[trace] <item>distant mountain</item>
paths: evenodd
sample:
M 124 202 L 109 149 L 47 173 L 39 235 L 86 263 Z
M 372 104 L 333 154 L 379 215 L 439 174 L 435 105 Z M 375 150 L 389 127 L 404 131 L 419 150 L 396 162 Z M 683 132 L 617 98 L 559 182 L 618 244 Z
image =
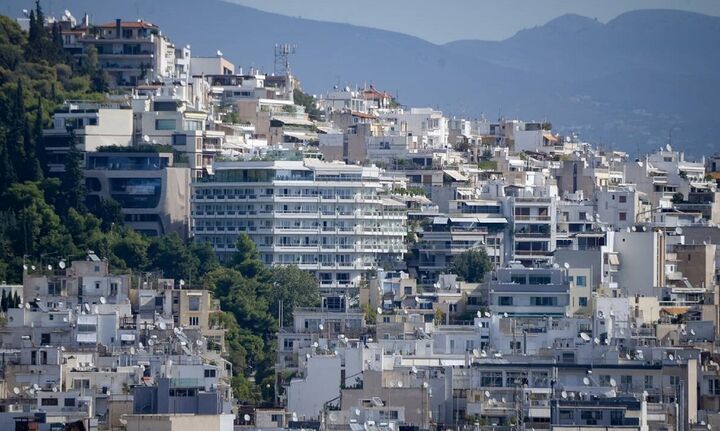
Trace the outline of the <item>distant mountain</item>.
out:
M 101 8 L 96 0 L 52 0 L 55 14 L 69 8 L 77 18 L 87 11 L 95 23 L 121 17 L 131 20 L 140 16 L 157 24 L 179 45 L 192 44 L 193 55 L 212 55 L 219 49 L 238 65 L 272 71 L 274 43 L 288 42 L 297 45 L 297 53 L 291 59 L 291 66 L 307 91 L 320 95 L 336 84 L 353 86 L 371 83 L 398 96 L 404 104 L 438 107 L 450 115 L 476 117 L 483 113 L 492 120 L 500 116 L 552 121 L 558 131 L 578 131 L 583 137 L 632 152 L 650 150 L 666 143 L 671 133 L 674 145 L 696 155 L 720 150 L 714 133 L 720 124 L 717 114 L 720 110 L 720 49 L 720 19 L 699 14 L 666 10 L 648 10 L 626 13 L 606 24 L 576 15 L 564 15 L 541 26 L 521 31 L 505 41 L 492 42 L 468 40 L 436 45 L 415 37 L 382 30 L 282 16 L 216 0 L 155 0 L 151 1 L 103 0 Z M 29 0 L 4 0 L 0 12 L 13 17 L 33 3 Z

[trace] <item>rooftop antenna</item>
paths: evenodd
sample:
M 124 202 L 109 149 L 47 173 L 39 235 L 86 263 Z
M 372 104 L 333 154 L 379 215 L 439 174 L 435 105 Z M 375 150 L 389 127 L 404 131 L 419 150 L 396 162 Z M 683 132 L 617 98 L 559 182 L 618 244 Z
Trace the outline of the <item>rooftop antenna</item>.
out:
M 280 44 L 275 44 L 274 49 L 274 75 L 290 75 L 290 66 L 289 59 L 290 55 L 294 55 L 296 52 L 296 45 L 285 43 Z

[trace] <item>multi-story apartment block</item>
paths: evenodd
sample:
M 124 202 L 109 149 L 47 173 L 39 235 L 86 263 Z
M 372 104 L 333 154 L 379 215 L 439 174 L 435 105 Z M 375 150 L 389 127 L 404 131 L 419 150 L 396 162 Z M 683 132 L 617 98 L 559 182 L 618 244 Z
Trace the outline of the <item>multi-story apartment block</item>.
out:
M 112 198 L 121 205 L 125 223 L 136 230 L 151 235 L 157 235 L 174 232 L 186 237 L 189 219 L 188 208 L 189 199 L 190 171 L 187 167 L 174 166 L 173 153 L 153 152 L 108 151 L 88 153 L 85 172 L 89 200 Z
M 159 77 L 171 77 L 175 72 L 175 46 L 162 34 L 158 26 L 145 21 L 124 21 L 117 19 L 116 21 L 92 27 L 77 41 L 83 46 L 83 56 L 87 54 L 88 46 L 93 45 L 97 50 L 99 67 L 108 73 L 111 87 L 123 87 L 134 86 L 141 83 L 147 79 L 152 81 Z
M 564 317 L 570 304 L 570 286 L 565 270 L 552 268 L 533 268 L 511 267 L 497 270 L 494 278 L 488 283 L 490 308 L 495 313 L 501 314 L 506 313 L 511 316 L 547 316 Z
M 513 260 L 519 261 L 528 266 L 533 266 L 539 263 L 548 263 L 552 258 L 552 254 L 556 246 L 556 219 L 557 197 L 552 194 L 550 188 L 538 187 L 533 187 L 529 190 L 525 188 L 509 187 L 505 190 L 509 197 L 510 212 L 512 220 L 513 240 Z
M 316 274 L 323 288 L 356 286 L 365 272 L 378 267 L 384 262 L 392 263 L 406 252 L 405 242 L 407 213 L 404 205 L 381 195 L 380 170 L 375 167 L 356 166 L 307 159 L 266 161 L 222 162 L 214 164 L 214 174 L 192 184 L 192 233 L 196 241 L 206 241 L 211 243 L 221 258 L 229 258 L 235 250 L 238 235 L 242 232 L 248 233 L 257 245 L 263 262 L 270 265 L 295 264 Z
M 74 136 L 76 146 L 81 151 L 88 152 L 95 151 L 102 146 L 130 146 L 133 141 L 133 113 L 129 106 L 118 103 L 108 103 L 102 104 L 94 102 L 70 101 L 54 113 L 52 127 L 43 131 L 44 144 L 46 149 L 48 164 L 51 172 L 64 172 L 65 156 L 69 149 L 70 140 Z

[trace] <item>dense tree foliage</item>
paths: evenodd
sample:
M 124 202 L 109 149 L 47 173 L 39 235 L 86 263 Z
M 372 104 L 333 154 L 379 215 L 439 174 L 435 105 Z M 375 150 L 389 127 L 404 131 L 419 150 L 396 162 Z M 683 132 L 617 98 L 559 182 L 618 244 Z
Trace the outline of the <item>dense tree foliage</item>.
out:
M 485 274 L 491 270 L 492 266 L 491 262 L 485 250 L 477 248 L 465 251 L 454 258 L 450 269 L 452 273 L 456 274 L 463 280 L 467 282 L 474 283 L 482 282 Z

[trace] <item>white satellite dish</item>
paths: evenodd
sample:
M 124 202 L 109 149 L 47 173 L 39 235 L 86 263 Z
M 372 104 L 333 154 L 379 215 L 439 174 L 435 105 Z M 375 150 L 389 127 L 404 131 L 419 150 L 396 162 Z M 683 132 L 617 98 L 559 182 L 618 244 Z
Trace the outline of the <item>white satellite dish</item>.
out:
M 506 403 L 506 401 L 505 397 L 501 397 L 501 401 L 502 403 Z
M 148 342 L 147 340 L 148 346 L 153 346 L 155 342 L 153 339 L 149 339 Z
M 473 349 L 473 351 L 472 352 L 474 357 L 479 357 L 479 353 L 478 349 Z
M 249 420 L 250 422 L 250 415 L 246 414 L 243 417 L 244 421 L 248 422 Z
M 319 347 L 319 343 L 317 341 L 315 342 L 314 342 L 312 346 L 315 348 L 318 348 Z
M 130 355 L 134 355 L 136 354 L 136 350 L 135 347 L 131 346 L 129 350 Z
M 60 269 L 64 269 L 66 268 L 66 264 L 65 261 L 61 260 L 62 261 L 59 261 L 58 265 Z
M 195 342 L 198 347 L 202 347 L 203 343 L 204 342 L 200 339 L 197 339 L 196 342 Z
M 148 143 L 150 142 L 150 137 L 146 134 L 147 135 L 143 135 L 142 140 L 143 138 L 143 142 Z
M 377 310 L 377 314 L 382 314 L 382 310 L 383 311 L 381 307 L 377 307 L 376 312 Z
M 59 390 L 57 386 L 52 386 L 52 392 L 56 393 Z
M 583 340 L 587 342 L 591 341 L 591 337 L 586 333 L 582 332 L 581 331 L 580 336 Z
M 429 385 L 428 382 L 423 382 L 422 387 L 423 385 L 423 388 L 427 389 Z
M 25 264 L 23 264 L 23 270 L 26 271 L 28 270 L 28 266 Z
M 36 268 L 34 265 L 31 265 L 31 269 L 34 271 Z
M 599 338 L 595 337 L 597 338 L 594 338 L 594 343 L 597 345 L 601 344 L 600 343 L 600 342 Z
M 13 393 L 16 395 L 19 395 L 20 393 L 20 389 L 18 387 L 14 387 L 13 389 Z
M 31 308 L 31 304 L 28 302 L 27 301 L 24 305 L 25 308 L 29 310 Z
M 504 312 L 503 315 L 504 318 L 508 318 L 508 313 L 506 312 Z
M 402 388 L 403 386 L 403 385 L 402 381 L 398 381 L 397 386 L 399 387 L 397 388 Z
M 356 416 L 360 416 L 361 411 L 359 411 L 361 410 L 356 408 L 354 411 L 354 413 Z
M 222 51 L 220 50 L 218 50 L 217 49 L 216 54 L 218 57 L 222 57 L 223 55 Z
M 99 302 L 102 304 L 106 304 L 107 301 L 105 297 L 103 296 L 102 295 L 99 299 Z
M 614 378 L 610 378 L 610 382 L 609 380 L 610 386 L 615 387 L 617 386 L 617 384 Z
M 310 359 L 311 355 L 308 353 L 306 353 L 306 359 Z
M 93 308 L 93 313 L 98 315 L 100 310 L 98 305 L 95 305 Z
M 566 391 L 563 390 L 561 393 L 561 397 L 564 399 L 567 399 L 568 395 Z
M 88 303 L 84 303 L 84 308 L 86 312 L 90 312 L 91 308 L 90 310 L 90 305 Z
M 670 361 L 674 361 L 674 355 L 670 353 L 669 355 L 668 353 L 668 358 Z
M 694 336 L 695 334 L 696 336 L 696 333 L 694 329 L 690 329 L 690 334 Z
M 477 311 L 476 315 L 479 319 L 480 317 L 481 319 L 482 315 L 481 311 Z
M 324 330 L 324 326 L 323 324 L 319 324 L 318 327 L 318 328 L 320 331 Z
M 40 386 L 36 383 L 34 384 L 33 385 L 33 390 L 34 388 L 37 392 L 40 388 Z
M 490 318 L 488 317 L 492 317 L 491 316 L 490 312 L 486 311 L 485 312 L 485 317 Z
M 590 379 L 587 377 L 583 377 L 583 384 L 587 386 L 591 385 L 590 384 Z
M 564 262 L 566 263 L 563 263 L 563 265 L 566 270 L 571 268 L 570 267 L 570 266 L 568 262 Z
M 159 329 L 162 330 L 166 330 L 167 328 L 167 326 L 165 322 L 163 321 L 159 321 L 158 324 Z
M 418 370 L 416 366 L 412 366 L 411 369 L 411 373 L 416 374 L 417 374 Z
M 490 397 L 490 392 L 486 390 L 484 393 L 485 397 L 488 398 Z
M 486 351 L 485 350 L 481 350 L 480 355 L 482 357 L 486 357 L 487 355 Z
M 47 267 L 48 271 L 52 271 L 53 268 L 52 265 L 48 264 Z

